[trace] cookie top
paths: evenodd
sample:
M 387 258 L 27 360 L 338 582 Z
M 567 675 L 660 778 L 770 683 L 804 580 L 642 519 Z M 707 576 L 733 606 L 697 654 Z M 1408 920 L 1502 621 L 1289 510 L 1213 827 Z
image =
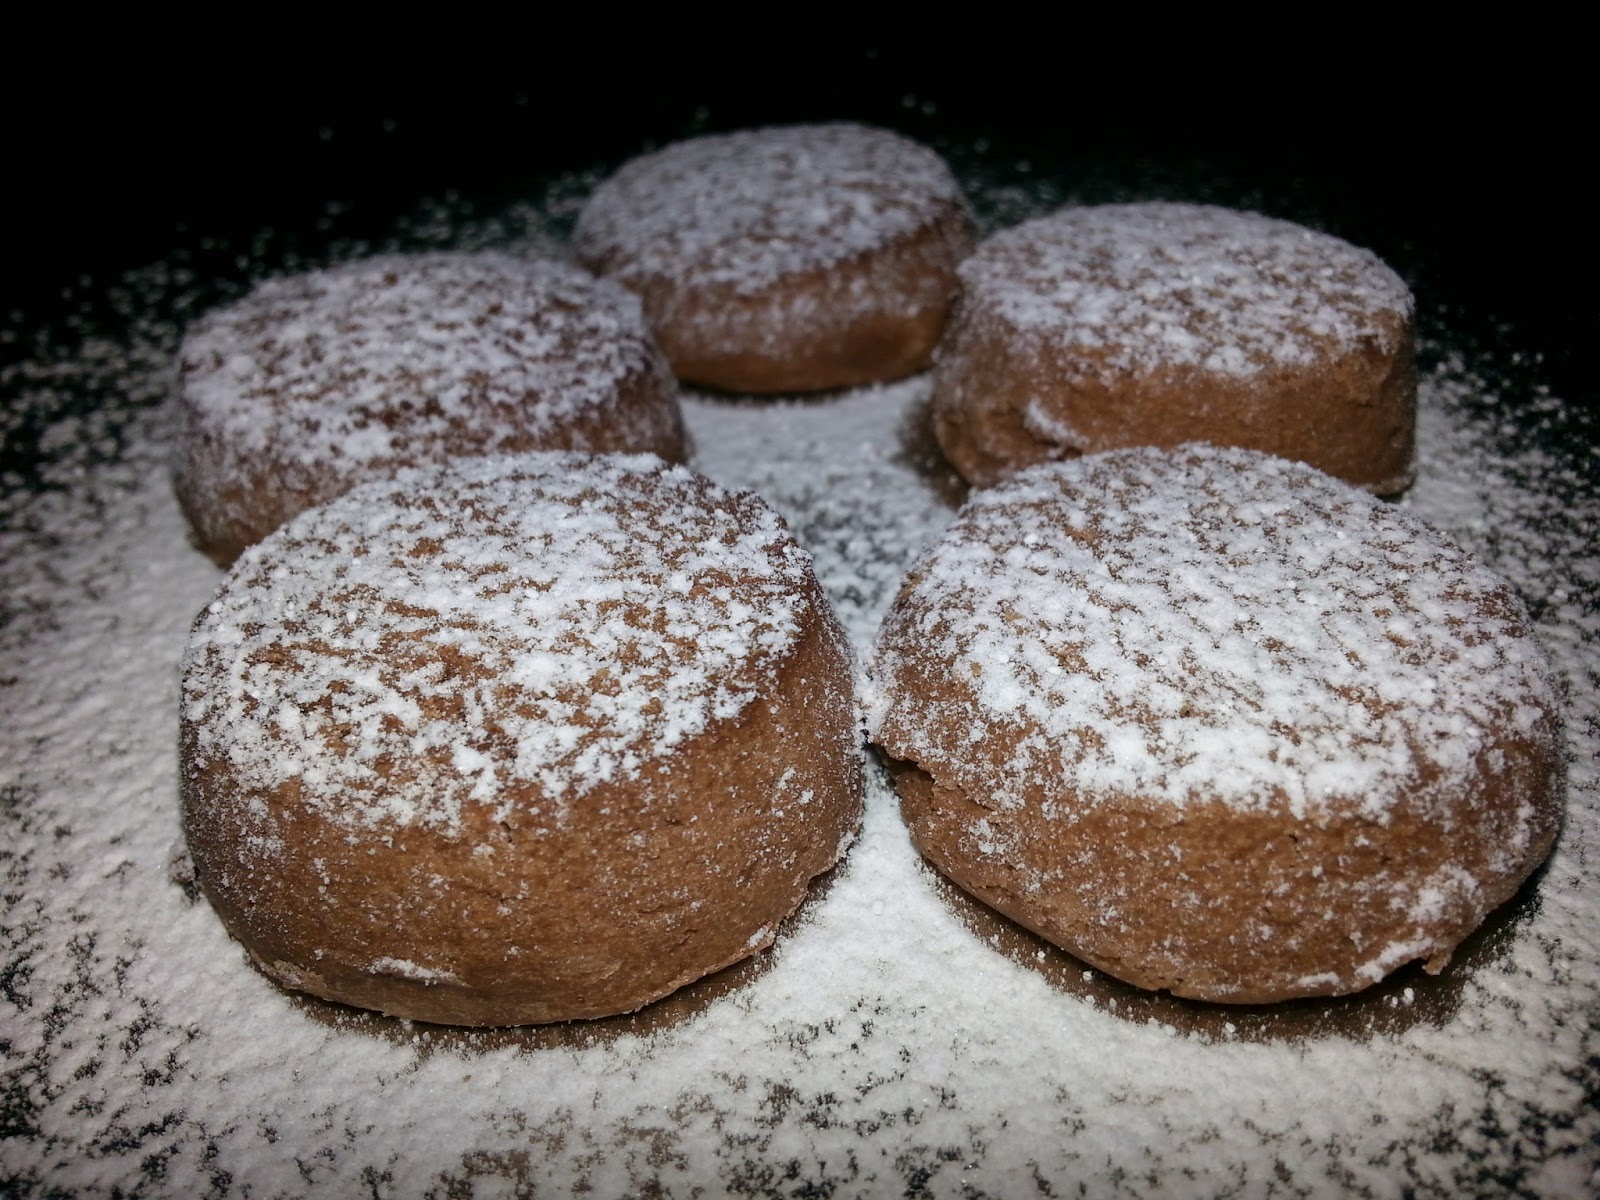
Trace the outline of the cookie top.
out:
M 1227 376 L 1249 376 L 1267 369 L 1310 365 L 1334 349 L 1370 344 L 1392 354 L 1408 331 L 1413 299 L 1403 281 L 1374 254 L 1334 237 L 1283 220 L 1212 206 L 1171 203 L 1139 203 L 1067 208 L 987 238 L 958 270 L 969 304 L 1024 336 L 1046 340 L 1052 347 L 1082 351 L 1082 369 L 1112 380 L 1121 374 L 1196 369 Z
M 1243 808 L 1283 807 L 1299 818 L 1352 809 L 1379 820 L 1401 794 L 1424 805 L 1445 805 L 1486 768 L 1480 758 L 1504 735 L 1543 741 L 1555 710 L 1554 686 L 1521 604 L 1509 586 L 1447 538 L 1404 512 L 1302 465 L 1244 450 L 1193 444 L 1173 450 L 1129 449 L 1031 468 L 972 496 L 947 534 L 912 571 L 879 636 L 869 697 L 869 729 L 885 748 L 962 781 L 962 787 L 1014 808 L 1038 780 L 1059 780 L 1082 798 L 1142 797 L 1179 807 L 1218 801 Z
M 449 831 L 467 805 L 499 805 L 509 783 L 536 784 L 540 811 L 515 815 L 521 821 L 560 823 L 567 807 L 600 782 L 631 778 L 715 723 L 734 717 L 766 689 L 797 641 L 809 606 L 824 603 L 811 575 L 809 557 L 791 539 L 781 519 L 753 494 L 726 492 L 692 472 L 649 456 L 603 457 L 554 453 L 461 461 L 446 469 L 406 471 L 300 516 L 243 555 L 193 629 L 185 660 L 183 714 L 198 761 L 224 755 L 240 788 L 261 792 L 294 783 L 302 804 L 359 830 L 415 824 Z
M 180 385 L 187 436 L 220 439 L 237 458 L 264 457 L 291 467 L 336 464 L 342 474 L 366 477 L 392 466 L 440 461 L 448 453 L 493 454 L 548 448 L 551 432 L 583 425 L 594 411 L 614 407 L 623 382 L 655 373 L 670 394 L 666 365 L 650 338 L 636 298 L 573 265 L 493 253 L 369 257 L 334 268 L 265 281 L 238 302 L 205 315 L 187 331 L 180 352 Z M 663 427 L 636 431 L 640 448 L 679 436 L 676 409 L 662 404 L 633 414 Z M 568 443 L 562 449 L 600 448 Z
M 631 160 L 597 188 L 580 215 L 575 234 L 576 250 L 583 261 L 631 286 L 642 287 L 666 280 L 754 295 L 787 278 L 837 266 L 912 235 L 966 204 L 955 178 L 937 153 L 887 130 L 843 123 L 765 128 L 689 139 Z

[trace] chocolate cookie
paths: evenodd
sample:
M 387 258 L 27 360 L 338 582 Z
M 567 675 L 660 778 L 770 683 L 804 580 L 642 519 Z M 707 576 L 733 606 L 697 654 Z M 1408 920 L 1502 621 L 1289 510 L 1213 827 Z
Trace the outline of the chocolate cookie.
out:
M 1027 469 L 972 497 L 944 538 L 914 567 L 884 624 L 872 660 L 868 733 L 895 763 L 903 812 L 921 852 L 963 888 L 1084 960 L 1130 983 L 1206 1000 L 1252 1002 L 1357 991 L 1413 959 L 1439 971 L 1455 946 L 1547 857 L 1560 823 L 1565 767 L 1556 688 L 1521 603 L 1508 585 L 1412 516 L 1312 469 L 1251 451 L 1196 446 L 1111 452 Z
M 1190 441 L 1243 446 L 1304 462 L 1379 494 L 1399 493 L 1413 479 L 1415 382 L 1411 295 L 1403 282 L 1372 253 L 1282 220 L 1207 206 L 1151 203 L 1068 208 L 995 235 L 983 243 L 960 267 L 962 296 L 935 366 L 935 432 L 948 459 L 968 481 L 984 487 L 1031 463 L 1135 445 L 1173 446 Z
M 714 388 L 747 393 L 805 392 L 895 379 L 927 367 L 956 291 L 954 268 L 975 242 L 973 219 L 956 181 L 937 153 L 888 131 L 849 123 L 769 128 L 694 138 L 632 160 L 597 188 L 580 215 L 574 240 L 582 262 L 639 294 L 653 329 L 680 379 Z
M 768 945 L 813 878 L 837 862 L 858 821 L 861 781 L 848 645 L 805 555 L 766 505 L 654 458 L 543 454 L 472 460 L 365 485 L 297 518 L 243 555 L 193 630 L 182 675 L 181 783 L 184 824 L 198 882 L 225 923 L 267 974 L 286 986 L 403 1017 L 472 1026 L 535 1023 L 628 1012 Z
M 492 253 L 374 257 L 323 271 L 266 281 L 237 303 L 208 314 L 187 330 L 180 352 L 176 489 L 198 546 L 222 566 L 294 515 L 368 480 L 462 456 L 546 450 L 655 453 L 677 461 L 687 453 L 674 382 L 633 297 L 573 266 Z

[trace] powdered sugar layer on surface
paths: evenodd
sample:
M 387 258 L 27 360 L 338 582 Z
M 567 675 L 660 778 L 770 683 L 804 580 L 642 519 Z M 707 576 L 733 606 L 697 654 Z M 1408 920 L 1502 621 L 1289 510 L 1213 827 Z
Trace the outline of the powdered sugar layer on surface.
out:
M 606 271 L 632 284 L 682 280 L 703 287 L 729 287 L 741 294 L 754 294 L 787 277 L 837 266 L 906 238 L 965 202 L 956 180 L 937 153 L 890 131 L 852 124 L 777 127 L 693 138 L 632 160 L 597 188 L 579 217 L 574 244 L 585 261 L 617 264 Z
M 538 438 L 614 405 L 623 382 L 664 369 L 633 295 L 570 264 L 484 251 L 472 254 L 377 255 L 334 268 L 266 280 L 240 301 L 204 315 L 189 328 L 180 354 L 190 438 L 218 438 L 235 456 L 338 471 L 347 477 L 383 464 L 439 461 L 441 446 L 465 446 L 483 454 L 539 448 Z
M 1253 1041 L 1201 1034 L 1057 991 L 974 936 L 948 909 L 910 845 L 886 785 L 874 777 L 861 837 L 833 887 L 778 949 L 773 969 L 677 1029 L 574 1049 L 474 1048 L 419 1026 L 387 1036 L 317 1020 L 258 974 L 169 866 L 177 834 L 178 665 L 192 616 L 210 600 L 221 575 L 189 546 L 164 474 L 171 422 L 155 409 L 196 283 L 182 259 L 103 285 L 123 323 L 110 333 L 84 328 L 0 373 L 0 387 L 43 424 L 45 459 L 28 480 L 7 475 L 0 501 L 0 828 L 0 1022 L 5 1065 L 0 1178 L 22 1195 L 221 1197 L 779 1196 L 1007 1198 L 1024 1195 L 1211 1196 L 1576 1196 L 1600 1192 L 1600 567 L 1596 461 L 1573 444 L 1562 398 L 1508 389 L 1472 358 L 1444 355 L 1422 380 L 1419 477 L 1404 505 L 1509 577 L 1530 609 L 1565 692 L 1572 757 L 1568 820 L 1557 851 L 1501 951 L 1415 988 L 1458 990 L 1440 1014 L 1405 1025 Z M 927 400 L 925 379 L 799 404 L 688 403 L 701 469 L 725 487 L 757 489 L 791 521 L 859 649 L 867 646 L 906 566 L 951 521 L 953 509 L 902 440 Z M 408 244 L 485 236 L 443 205 L 396 235 Z M 95 398 L 86 411 L 63 405 L 71 393 Z M 1027 216 L 1025 192 L 1006 211 Z
M 944 538 L 914 569 L 914 581 L 883 628 L 868 733 L 882 726 L 925 767 L 1015 807 L 1038 778 L 1065 779 L 1085 803 L 1136 795 L 1179 806 L 1214 801 L 1251 809 L 1285 803 L 1296 817 L 1351 810 L 1378 821 L 1401 796 L 1443 815 L 1471 790 L 1500 736 L 1541 739 L 1559 705 L 1544 657 L 1512 589 L 1455 545 L 1408 514 L 1305 466 L 1246 450 L 1193 445 L 1172 452 L 1135 448 L 1034 467 L 972 497 Z M 913 664 L 930 656 L 964 682 L 954 713 L 916 693 Z M 943 729 L 971 725 L 973 741 L 954 744 Z M 987 730 L 1007 731 L 999 750 Z
M 1337 238 L 1282 220 L 1210 206 L 1168 203 L 1072 206 L 989 237 L 958 269 L 971 308 L 1049 346 L 1054 355 L 1082 354 L 1081 370 L 1113 377 L 1117 372 L 1195 369 L 1224 376 L 1248 376 L 1273 367 L 1313 365 L 1333 350 L 1348 351 L 1369 342 L 1386 354 L 1396 351 L 1403 320 L 1413 311 L 1409 288 L 1377 256 Z
M 240 786 L 267 791 L 296 780 L 304 803 L 354 827 L 415 824 L 455 827 L 464 804 L 496 805 L 510 783 L 532 784 L 556 805 L 605 781 L 631 777 L 718 722 L 732 721 L 772 680 L 797 641 L 808 598 L 809 561 L 773 511 L 749 493 L 734 495 L 650 456 L 536 455 L 470 460 L 365 486 L 299 518 L 245 553 L 197 624 L 186 654 L 184 716 L 198 762 L 224 757 Z

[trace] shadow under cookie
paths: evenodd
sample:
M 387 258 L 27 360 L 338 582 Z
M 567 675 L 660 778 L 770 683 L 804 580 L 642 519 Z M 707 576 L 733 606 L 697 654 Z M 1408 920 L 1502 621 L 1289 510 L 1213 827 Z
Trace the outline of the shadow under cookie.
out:
M 509 1048 L 528 1052 L 561 1048 L 579 1049 L 610 1043 L 627 1036 L 645 1037 L 687 1024 L 711 1008 L 717 1002 L 750 986 L 776 965 L 783 943 L 814 913 L 839 876 L 840 865 L 815 878 L 798 908 L 779 925 L 774 946 L 686 985 L 635 1012 L 606 1017 L 534 1025 L 483 1027 L 443 1025 L 399 1018 L 330 1001 L 279 986 L 280 991 L 298 1013 L 341 1033 L 356 1034 L 411 1047 L 424 1056 L 443 1051 L 465 1055 L 491 1052 Z
M 1500 968 L 1522 926 L 1538 912 L 1543 867 L 1457 947 L 1448 966 L 1438 975 L 1429 975 L 1418 962 L 1407 965 L 1366 990 L 1344 997 L 1314 997 L 1267 1004 L 1235 1005 L 1194 1000 L 1132 986 L 1089 965 L 978 900 L 926 863 L 928 882 L 938 897 L 972 934 L 1011 961 L 1041 976 L 1055 989 L 1134 1024 L 1159 1024 L 1210 1040 L 1267 1043 L 1303 1042 L 1338 1036 L 1357 1041 L 1396 1034 L 1419 1025 L 1442 1026 L 1459 1011 L 1473 977 Z

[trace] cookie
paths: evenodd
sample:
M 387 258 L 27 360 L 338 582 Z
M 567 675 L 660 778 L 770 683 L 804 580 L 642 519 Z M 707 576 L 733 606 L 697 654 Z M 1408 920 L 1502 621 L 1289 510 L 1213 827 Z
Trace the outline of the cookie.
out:
M 580 261 L 636 292 L 676 374 L 686 382 L 744 393 L 806 392 L 891 380 L 925 369 L 944 326 L 956 287 L 954 268 L 976 240 L 970 211 L 951 172 L 935 152 L 889 131 L 850 123 L 768 128 L 694 138 L 632 160 L 596 189 L 579 215 L 574 241 Z
M 1414 959 L 1436 972 L 1484 916 L 1511 896 L 1549 852 L 1560 824 L 1565 766 L 1556 687 L 1523 607 L 1509 585 L 1409 514 L 1303 465 L 1240 449 L 1194 445 L 1168 450 L 1139 447 L 1029 468 L 972 497 L 946 535 L 912 570 L 883 625 L 870 665 L 869 734 L 894 763 L 903 813 L 922 854 L 964 889 L 1085 961 L 1135 985 L 1211 1001 L 1256 1002 L 1355 992 Z
M 186 333 L 178 356 L 176 490 L 197 546 L 222 566 L 297 513 L 405 467 L 443 463 L 455 457 L 546 450 L 655 453 L 679 461 L 687 452 L 674 381 L 633 297 L 571 265 L 494 253 L 373 257 L 326 270 L 265 281 L 238 302 L 201 317 Z
M 1194 440 L 1241 446 L 1300 461 L 1381 495 L 1399 493 L 1413 480 L 1415 381 L 1412 298 L 1403 281 L 1371 252 L 1282 220 L 1209 206 L 1145 203 L 1067 208 L 990 237 L 959 267 L 962 296 L 936 364 L 933 410 L 936 436 L 947 458 L 970 483 L 985 487 L 1032 463 L 1136 445 L 1173 446 Z
M 466 460 L 365 485 L 292 521 L 242 556 L 194 627 L 183 667 L 180 799 L 197 881 L 224 923 L 267 975 L 289 988 L 410 1019 L 464 1025 L 526 1024 L 626 1013 L 766 946 L 817 875 L 837 862 L 858 822 L 861 781 L 849 647 L 804 553 L 761 500 L 647 456 L 536 455 Z

